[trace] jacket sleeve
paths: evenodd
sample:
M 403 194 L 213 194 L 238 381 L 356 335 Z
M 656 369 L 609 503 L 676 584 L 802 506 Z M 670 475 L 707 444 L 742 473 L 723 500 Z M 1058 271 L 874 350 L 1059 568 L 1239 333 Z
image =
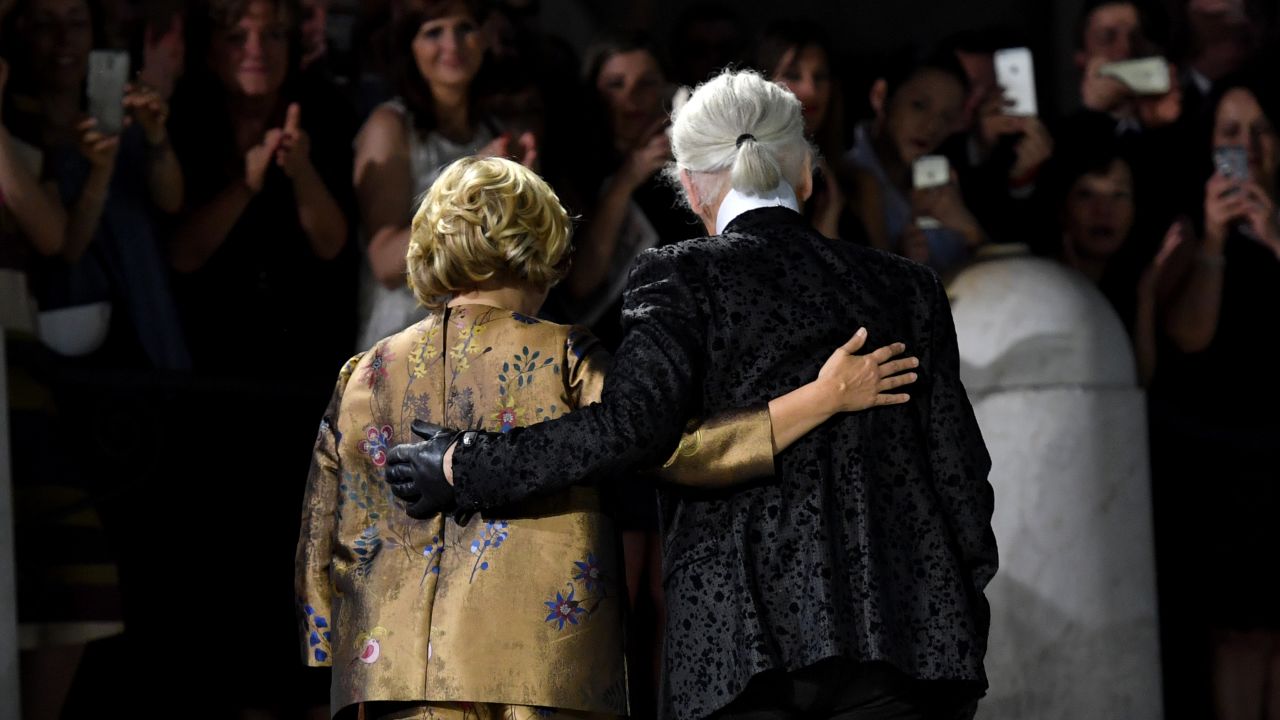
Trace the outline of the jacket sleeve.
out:
M 332 610 L 332 588 L 330 575 L 337 522 L 337 504 L 341 474 L 338 446 L 340 438 L 338 423 L 344 390 L 362 356 L 357 355 L 344 365 L 321 423 L 315 444 L 304 497 L 300 533 L 295 560 L 295 588 L 303 661 L 310 666 L 331 666 L 330 637 L 334 620 Z
M 723 412 L 705 420 L 695 419 L 689 421 L 676 449 L 656 473 L 656 480 L 687 486 L 706 488 L 721 488 L 774 475 L 774 461 L 772 425 L 767 403 L 758 406 Z M 607 372 L 613 361 L 609 353 L 587 330 L 575 328 L 569 337 L 566 364 L 569 368 L 567 384 L 570 389 L 574 407 L 582 407 L 600 401 Z
M 659 466 L 675 448 L 686 419 L 696 411 L 704 360 L 705 316 L 701 304 L 702 293 L 670 248 L 640 254 L 630 275 L 623 305 L 624 339 L 603 387 L 601 401 L 556 419 L 499 435 L 482 435 L 455 450 L 452 467 L 458 504 L 462 510 L 480 510 L 554 492 L 576 482 L 597 480 L 629 467 Z
M 991 524 L 993 509 L 993 491 L 988 479 L 991 461 L 966 392 L 960 379 L 958 345 L 950 306 L 944 288 L 937 276 L 931 273 L 934 289 L 930 338 L 931 383 L 925 407 L 931 469 L 935 488 L 947 513 L 961 557 L 976 592 L 981 592 L 993 577 L 998 563 L 996 543 Z

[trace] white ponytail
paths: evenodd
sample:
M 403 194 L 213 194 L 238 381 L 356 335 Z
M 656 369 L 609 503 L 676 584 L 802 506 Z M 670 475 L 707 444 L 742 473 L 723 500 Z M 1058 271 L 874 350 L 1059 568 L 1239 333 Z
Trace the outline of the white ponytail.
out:
M 711 200 L 726 190 L 724 183 L 743 193 L 758 195 L 771 191 L 784 179 L 797 187 L 812 149 L 805 137 L 800 103 L 791 92 L 751 71 L 726 71 L 697 88 L 688 101 L 674 111 L 671 148 L 675 159 L 674 180 L 683 171 L 689 172 L 703 198 Z

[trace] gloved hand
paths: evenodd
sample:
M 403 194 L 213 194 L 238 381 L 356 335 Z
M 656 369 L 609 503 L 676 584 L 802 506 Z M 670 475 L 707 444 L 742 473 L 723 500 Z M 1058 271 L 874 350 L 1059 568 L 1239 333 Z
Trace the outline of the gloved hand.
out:
M 412 518 L 423 519 L 454 510 L 456 504 L 454 488 L 445 478 L 443 461 L 446 451 L 461 432 L 420 420 L 414 420 L 410 430 L 423 441 L 398 445 L 388 453 L 384 476 L 394 495 L 407 503 L 407 513 Z

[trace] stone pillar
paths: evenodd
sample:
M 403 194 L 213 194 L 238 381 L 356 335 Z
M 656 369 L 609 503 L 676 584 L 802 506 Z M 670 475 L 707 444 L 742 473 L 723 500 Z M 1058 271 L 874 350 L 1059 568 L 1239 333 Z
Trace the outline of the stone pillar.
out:
M 1157 720 L 1162 717 L 1151 506 L 1144 395 L 1137 385 L 1130 340 L 1107 300 L 1085 278 L 1050 261 L 1008 252 L 979 262 L 960 273 L 948 287 L 955 317 L 963 377 L 994 464 L 990 477 L 995 493 L 994 529 L 1000 550 L 1000 569 L 986 592 L 992 608 L 992 624 L 986 666 L 991 688 L 977 715 L 980 720 Z

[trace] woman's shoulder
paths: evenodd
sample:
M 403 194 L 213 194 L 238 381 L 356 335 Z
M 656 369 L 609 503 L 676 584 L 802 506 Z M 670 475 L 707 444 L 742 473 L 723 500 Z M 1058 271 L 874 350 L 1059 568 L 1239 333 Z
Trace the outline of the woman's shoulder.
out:
M 411 121 L 407 110 L 403 104 L 395 100 L 389 100 L 374 108 L 357 133 L 357 145 L 378 144 L 403 144 L 407 142 Z

